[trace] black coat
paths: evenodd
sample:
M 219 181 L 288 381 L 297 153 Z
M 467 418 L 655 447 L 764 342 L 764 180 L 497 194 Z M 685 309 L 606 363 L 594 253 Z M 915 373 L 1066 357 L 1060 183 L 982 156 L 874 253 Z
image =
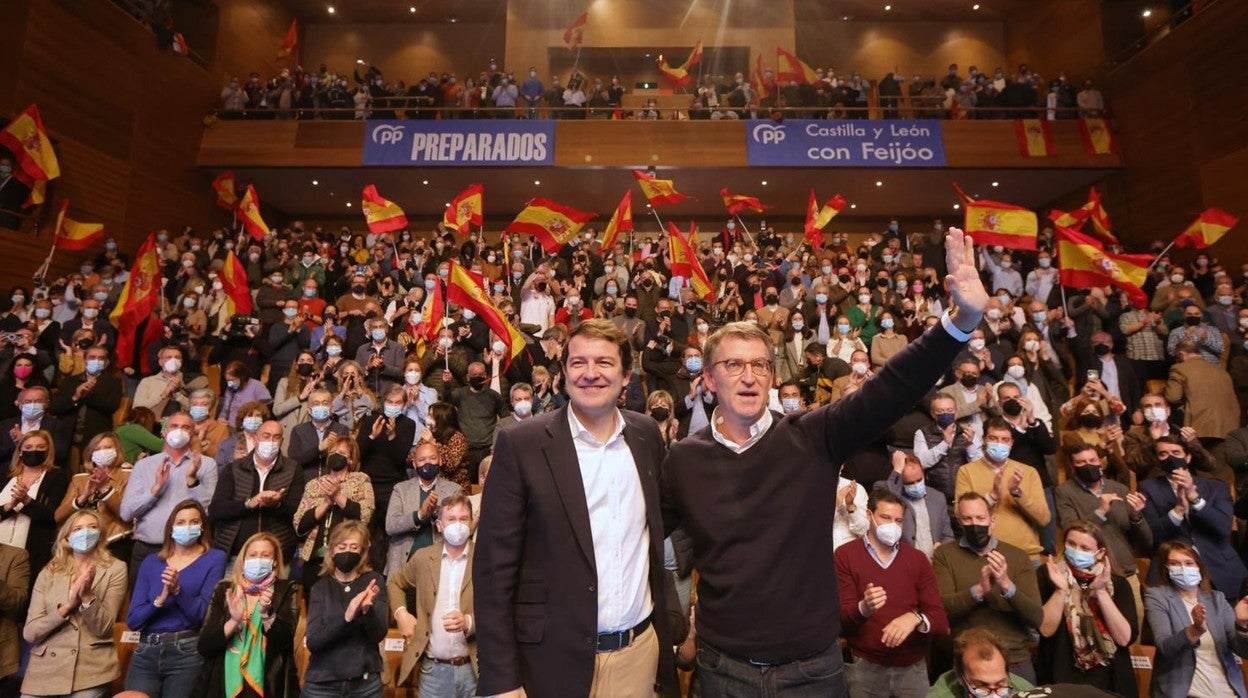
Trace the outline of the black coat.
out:
M 86 373 L 66 378 L 51 399 L 48 411 L 59 418 L 70 421 L 77 429 L 79 410 L 85 410 L 78 442 L 84 447 L 97 434 L 112 430 L 114 426 L 114 415 L 120 406 L 123 390 L 121 381 L 115 372 L 106 370 L 97 377 L 95 387 L 79 402 L 74 399 L 77 388 L 89 378 Z
M 36 496 L 20 511 L 31 518 L 31 522 L 25 548 L 30 557 L 30 570 L 41 570 L 51 559 L 58 528 L 54 515 L 55 511 L 62 501 L 68 488 L 70 476 L 66 469 L 52 466 L 45 474 Z M 0 482 L 0 491 L 7 487 L 13 477 L 6 476 Z M 0 521 L 17 514 L 7 513 L 0 506 Z M 30 577 L 32 588 L 37 572 Z
M 265 698 L 298 698 L 300 691 L 294 656 L 294 635 L 297 613 L 293 582 L 279 578 L 274 584 L 273 608 L 276 617 L 266 636 L 264 694 Z M 197 696 L 224 696 L 224 658 L 230 644 L 223 631 L 229 615 L 224 596 L 232 584 L 232 580 L 226 579 L 219 583 L 215 588 L 198 642 L 198 652 L 204 659 L 196 684 L 191 694 Z M 241 696 L 256 695 L 245 688 Z

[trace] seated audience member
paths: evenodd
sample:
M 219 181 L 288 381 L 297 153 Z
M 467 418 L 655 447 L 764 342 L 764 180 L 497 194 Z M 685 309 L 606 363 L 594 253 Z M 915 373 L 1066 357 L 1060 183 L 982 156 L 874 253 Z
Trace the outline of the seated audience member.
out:
M 888 490 L 875 490 L 868 499 L 870 527 L 861 542 L 854 541 L 837 549 L 835 557 L 841 606 L 842 631 L 854 659 L 846 667 L 851 695 L 871 695 L 924 696 L 928 686 L 927 656 L 930 637 L 948 634 L 948 622 L 930 563 L 925 555 L 901 540 L 905 504 Z
M 303 560 L 301 586 L 306 601 L 313 585 L 320 576 L 331 531 L 341 522 L 349 520 L 369 525 L 375 513 L 375 501 L 369 477 L 360 471 L 359 451 L 355 440 L 348 434 L 329 434 L 322 443 L 324 474 L 307 482 L 293 519 L 296 534 L 302 541 L 298 556 Z
M 133 407 L 126 417 L 125 422 L 117 426 L 115 433 L 121 439 L 125 462 L 134 464 L 144 457 L 164 448 L 165 442 L 157 432 L 157 420 L 150 409 L 139 407 Z
M 17 696 L 21 678 L 12 675 L 19 670 L 21 657 L 19 631 L 24 622 L 31 591 L 29 557 L 25 550 L 8 544 L 0 543 L 0 695 Z
M 1124 484 L 1130 484 L 1130 477 L 1125 461 L 1123 429 L 1116 421 L 1117 415 L 1111 413 L 1108 418 L 1104 400 L 1089 399 L 1081 394 L 1069 402 L 1069 412 L 1062 420 L 1062 426 L 1059 436 L 1061 446 L 1065 449 L 1082 443 L 1097 447 L 1106 454 L 1105 473 L 1109 478 Z M 1059 467 L 1067 467 L 1064 451 L 1059 456 Z M 1089 381 L 1088 386 L 1095 385 Z
M 56 535 L 53 558 L 39 573 L 34 586 L 22 638 L 33 647 L 22 685 L 22 696 L 106 696 L 111 683 L 120 675 L 113 626 L 126 595 L 126 565 L 110 554 L 102 543 L 103 523 L 100 514 L 86 509 L 72 514 Z
M 190 696 L 203 661 L 198 652 L 198 639 L 215 585 L 224 575 L 227 559 L 224 552 L 211 547 L 211 527 L 205 508 L 197 500 L 187 499 L 174 506 L 167 520 L 161 549 L 142 560 L 126 618 L 126 626 L 141 633 L 139 643 L 131 659 L 125 687 L 149 695 Z
M 1243 674 L 1235 658 L 1248 659 L 1248 597 L 1239 598 L 1232 606 L 1222 592 L 1210 587 L 1210 576 L 1203 558 L 1192 545 L 1179 539 L 1161 543 L 1155 563 L 1160 569 L 1156 585 L 1150 587 L 1145 594 L 1147 616 L 1156 647 L 1149 695 L 1161 698 L 1247 696 Z
M 1065 527 L 1065 548 L 1062 558 L 1055 560 L 1051 557 L 1046 565 L 1037 570 L 1037 579 L 1044 610 L 1040 631 L 1038 672 L 1041 683 L 1078 682 L 1112 691 L 1120 695 L 1133 696 L 1138 693 L 1129 648 L 1137 635 L 1138 628 L 1133 591 L 1123 577 L 1113 572 L 1113 559 L 1098 525 L 1087 521 L 1076 521 Z
M 0 461 L 9 460 L 18 448 L 21 436 L 30 432 L 45 431 L 51 438 L 51 462 L 62 467 L 67 466 L 71 447 L 73 443 L 72 435 L 76 421 L 72 418 L 62 418 L 54 416 L 48 411 L 50 400 L 50 391 L 42 386 L 34 386 L 24 389 L 18 396 L 17 404 L 21 412 L 20 416 L 0 421 Z
M 469 499 L 461 494 L 451 494 L 441 500 L 435 521 L 442 540 L 442 545 L 430 545 L 418 551 L 399 569 L 388 575 L 387 594 L 396 624 L 406 643 L 396 682 L 398 686 L 406 686 L 414 671 L 419 671 L 419 693 L 426 696 L 470 696 L 476 693 L 476 647 L 471 569 L 473 548 L 471 532 L 475 517 Z M 415 605 L 410 607 L 408 597 L 414 593 Z
M 902 541 L 916 548 L 930 559 L 941 544 L 953 541 L 954 537 L 944 496 L 936 491 L 927 489 L 924 472 L 918 458 L 901 451 L 895 451 L 892 456 L 893 470 L 888 479 L 880 483 L 876 483 L 876 487 L 886 487 L 906 505 L 902 522 Z
M 280 577 L 284 562 L 279 541 L 271 533 L 259 532 L 250 536 L 241 547 L 237 563 L 230 574 L 215 587 L 198 641 L 198 652 L 205 660 L 191 695 L 294 698 L 300 694 L 294 655 L 294 638 L 298 617 L 298 606 L 293 582 Z
M 216 393 L 207 387 L 193 391 L 190 395 L 190 405 L 188 412 L 194 423 L 193 443 L 197 444 L 198 452 L 206 454 L 217 454 L 221 444 L 231 436 L 230 426 L 221 420 L 210 418 L 216 407 Z
M 1030 633 L 1041 624 L 1043 613 L 1033 564 L 1026 552 L 994 536 L 997 520 L 985 498 L 976 492 L 969 492 L 959 496 L 955 511 L 964 536 L 955 544 L 942 545 L 935 552 L 932 561 L 936 579 L 954 636 L 969 628 L 980 628 L 990 631 L 1000 638 L 1010 672 L 1032 681 L 1035 674 L 1029 649 Z
M 1221 482 L 1193 476 L 1191 469 L 1191 456 L 1182 440 L 1174 435 L 1155 439 L 1155 455 L 1166 474 L 1138 482 L 1138 492 L 1147 498 L 1144 513 L 1157 545 L 1173 540 L 1181 541 L 1201 551 L 1204 565 L 1208 570 L 1207 579 L 1213 588 L 1224 594 L 1237 594 L 1248 572 L 1243 561 L 1230 544 L 1233 519 L 1232 501 L 1225 487 Z M 1155 584 L 1161 577 L 1160 552 L 1150 567 L 1148 584 Z
M 234 422 L 237 432 L 221 442 L 215 454 L 215 462 L 221 467 L 240 459 L 246 458 L 253 453 L 257 443 L 256 434 L 262 423 L 273 418 L 269 407 L 263 402 L 256 401 L 247 403 L 238 408 Z
M 927 694 L 927 698 L 962 698 L 966 696 L 984 697 L 1012 695 L 1016 692 L 1032 688 L 1032 684 L 1029 680 L 1011 671 L 1007 662 L 1007 651 L 1003 642 L 986 628 L 971 628 L 955 636 L 954 668 L 940 676 Z
M 982 495 L 992 508 L 996 525 L 995 536 L 1024 550 L 1034 561 L 1038 560 L 1042 550 L 1037 529 L 1049 523 L 1051 515 L 1045 499 L 1038 472 L 1032 467 L 1010 459 L 1014 429 L 1004 420 L 996 418 L 989 421 L 985 428 L 984 458 L 967 464 L 959 470 L 955 490 L 957 498 L 971 491 Z
M 439 542 L 435 522 L 437 518 L 439 502 L 448 497 L 464 493 L 460 486 L 443 476 L 436 445 L 426 442 L 418 445 L 411 451 L 406 480 L 396 485 L 385 518 L 385 530 L 390 539 L 386 562 L 386 573 L 391 574 L 400 570 L 416 551 Z
M 258 402 L 266 405 L 272 401 L 272 396 L 268 388 L 259 380 L 251 376 L 251 370 L 244 361 L 232 361 L 226 365 L 223 374 L 224 386 L 218 418 L 227 423 L 234 423 L 239 413 L 245 406 Z
M 66 470 L 55 466 L 52 461 L 53 439 L 47 431 L 37 430 L 20 435 L 10 459 L 9 471 L 0 483 L 0 542 L 24 549 L 29 556 L 30 568 L 36 575 L 52 559 L 57 535 L 55 512 L 67 491 L 70 479 Z
M 303 697 L 356 696 L 360 698 L 379 698 L 382 694 L 381 672 L 384 665 L 379 643 L 386 635 L 389 615 L 387 599 L 384 593 L 385 579 L 369 567 L 369 531 L 364 523 L 352 520 L 338 524 L 330 534 L 319 581 L 312 588 L 307 609 L 306 644 L 311 653 L 304 677 Z

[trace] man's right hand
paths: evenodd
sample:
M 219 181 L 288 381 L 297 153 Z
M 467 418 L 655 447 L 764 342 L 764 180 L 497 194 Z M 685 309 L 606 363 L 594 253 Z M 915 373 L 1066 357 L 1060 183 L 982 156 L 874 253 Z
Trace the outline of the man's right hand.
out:
M 405 608 L 400 613 L 396 614 L 396 624 L 398 629 L 405 640 L 410 640 L 415 635 L 417 623 L 416 618 L 409 612 Z
M 869 583 L 865 590 L 860 604 L 861 610 L 865 611 L 864 615 L 869 617 L 885 605 L 887 601 L 887 595 L 885 590 L 873 583 Z

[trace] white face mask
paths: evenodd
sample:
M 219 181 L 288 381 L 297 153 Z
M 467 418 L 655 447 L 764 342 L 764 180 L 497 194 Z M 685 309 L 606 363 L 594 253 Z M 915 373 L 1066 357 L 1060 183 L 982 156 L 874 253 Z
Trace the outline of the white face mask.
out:
M 460 522 L 454 522 L 443 527 L 443 536 L 447 544 L 453 547 L 458 547 L 464 545 L 467 541 L 470 535 L 470 530 L 467 524 Z
M 850 366 L 853 373 L 860 376 L 866 374 L 868 369 L 868 365 L 863 362 L 855 362 Z
M 894 546 L 900 541 L 902 534 L 902 529 L 900 525 L 896 523 L 885 523 L 887 524 L 877 525 L 875 532 L 876 538 L 884 545 L 890 547 Z
M 406 384 L 411 385 L 415 385 L 420 382 L 421 374 L 417 371 L 407 371 L 404 375 L 405 380 Z
M 525 417 L 532 413 L 532 402 L 529 400 L 518 400 L 513 406 L 513 410 L 516 415 L 521 417 Z
M 1039 351 L 1040 347 L 1040 342 L 1036 340 L 1028 340 L 1024 345 L 1025 350 L 1029 352 L 1034 352 Z
M 971 350 L 976 351 L 982 351 L 985 347 L 986 344 L 984 339 L 974 338 L 969 341 L 969 346 Z
M 1146 420 L 1156 423 L 1162 423 L 1167 421 L 1168 415 L 1164 407 L 1156 406 L 1144 407 L 1143 413 Z
M 257 444 L 256 449 L 256 453 L 261 460 L 270 460 L 277 456 L 280 450 L 280 442 L 272 441 L 262 441 Z
M 162 366 L 165 371 L 166 372 L 171 374 L 176 373 L 180 370 L 181 365 L 181 361 L 175 358 L 167 359 Z
M 1025 368 L 1021 365 L 1015 364 L 1017 365 L 1010 366 L 1007 370 L 1008 375 L 1016 379 L 1022 379 L 1025 375 Z
M 102 448 L 94 451 L 91 456 L 92 463 L 98 467 L 111 467 L 116 460 L 118 452 L 114 449 L 108 448 Z

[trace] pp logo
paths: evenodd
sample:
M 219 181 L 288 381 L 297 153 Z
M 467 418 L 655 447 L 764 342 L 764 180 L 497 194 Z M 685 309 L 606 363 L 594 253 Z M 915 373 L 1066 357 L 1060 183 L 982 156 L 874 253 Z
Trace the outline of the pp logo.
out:
M 372 141 L 380 145 L 393 144 L 400 143 L 404 137 L 404 127 L 383 124 L 377 126 L 372 130 L 371 137 Z
M 764 144 L 777 144 L 783 141 L 786 137 L 785 126 L 766 123 L 760 123 L 753 128 L 752 136 L 756 143 Z

